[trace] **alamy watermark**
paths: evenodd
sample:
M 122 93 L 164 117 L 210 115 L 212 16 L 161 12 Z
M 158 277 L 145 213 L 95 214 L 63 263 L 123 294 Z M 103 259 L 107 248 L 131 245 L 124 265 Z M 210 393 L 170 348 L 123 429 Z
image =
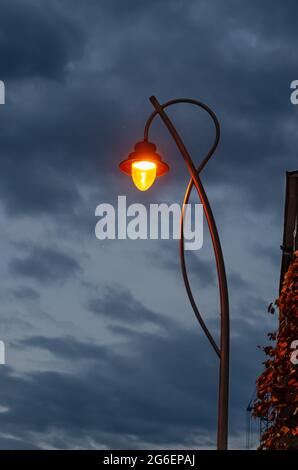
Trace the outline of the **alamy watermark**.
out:
M 4 342 L 0 340 L 0 365 L 6 364 L 5 363 L 5 346 Z M 4 82 L 0 80 L 0 105 L 3 104 L 5 104 L 5 86 Z
M 5 86 L 4 82 L 0 80 L 0 105 L 3 104 L 5 104 Z
M 3 364 L 5 364 L 5 346 L 4 342 L 0 340 L 0 365 Z M 0 80 L 0 105 L 3 104 L 5 104 L 5 87 L 4 82 Z
M 298 365 L 298 340 L 293 340 L 291 344 L 290 348 L 295 350 L 291 353 L 290 359 L 293 365 Z
M 290 100 L 292 104 L 297 105 L 298 103 L 298 80 L 293 80 L 290 85 L 291 90 L 293 90 L 290 95 Z
M 5 363 L 5 346 L 4 342 L 0 340 L 0 365 L 6 364 Z
M 146 206 L 140 203 L 135 203 L 127 206 L 126 196 L 118 196 L 118 203 L 116 209 L 112 204 L 104 203 L 97 205 L 94 215 L 100 218 L 95 227 L 95 235 L 99 240 L 110 239 L 130 239 L 134 240 L 141 239 L 160 239 L 164 240 L 173 239 L 180 239 L 180 221 L 182 209 L 178 203 L 174 203 L 170 205 L 165 203 L 155 204 L 150 204 L 149 211 Z M 185 204 L 183 212 L 183 232 L 185 243 L 185 250 L 197 250 L 201 248 L 203 244 L 203 208 L 202 204 Z

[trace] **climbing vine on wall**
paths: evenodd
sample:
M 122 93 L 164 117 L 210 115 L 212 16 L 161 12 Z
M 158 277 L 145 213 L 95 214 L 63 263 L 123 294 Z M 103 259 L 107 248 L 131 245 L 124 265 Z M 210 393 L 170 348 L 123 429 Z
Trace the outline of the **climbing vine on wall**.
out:
M 268 421 L 268 426 L 261 436 L 260 449 L 267 450 L 275 450 L 298 449 L 298 365 L 293 362 L 293 342 L 298 340 L 298 252 L 296 250 L 293 261 L 285 275 L 281 293 L 275 303 L 279 312 L 279 327 L 277 332 L 267 334 L 272 344 L 263 348 L 267 358 L 264 363 L 265 369 L 257 380 L 257 397 L 254 404 L 254 416 Z M 273 314 L 275 309 L 271 304 L 267 310 Z

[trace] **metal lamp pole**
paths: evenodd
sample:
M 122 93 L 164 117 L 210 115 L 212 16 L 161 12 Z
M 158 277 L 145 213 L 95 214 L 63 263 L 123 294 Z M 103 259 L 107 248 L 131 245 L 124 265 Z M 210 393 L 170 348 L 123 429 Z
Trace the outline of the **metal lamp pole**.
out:
M 197 307 L 191 291 L 186 269 L 184 251 L 183 226 L 183 210 L 181 218 L 180 261 L 184 282 L 189 299 L 195 314 L 201 326 L 213 348 L 220 360 L 219 379 L 218 414 L 217 450 L 226 450 L 228 438 L 228 412 L 229 390 L 229 355 L 230 343 L 229 306 L 227 282 L 223 255 L 218 232 L 212 211 L 206 194 L 199 175 L 214 152 L 218 144 L 220 136 L 220 128 L 218 120 L 214 112 L 205 104 L 196 100 L 190 99 L 177 99 L 169 101 L 161 105 L 153 95 L 150 100 L 155 109 L 147 121 L 144 133 L 144 140 L 147 141 L 150 126 L 155 116 L 159 115 L 173 138 L 183 158 L 191 177 L 184 197 L 183 208 L 188 201 L 193 185 L 195 186 L 204 209 L 212 241 L 216 263 L 220 295 L 220 348 L 218 348 L 211 334 L 205 324 Z M 165 108 L 179 103 L 187 103 L 198 106 L 206 111 L 213 120 L 215 126 L 216 134 L 214 142 L 208 153 L 196 169 L 189 153 L 178 132 L 170 119 L 166 113 Z
M 220 360 L 219 381 L 218 417 L 217 450 L 227 450 L 228 424 L 229 365 L 229 313 L 228 290 L 223 256 L 219 237 L 213 214 L 206 194 L 199 175 L 213 154 L 218 144 L 220 136 L 220 128 L 218 120 L 214 112 L 204 103 L 191 99 L 174 99 L 161 105 L 153 95 L 150 100 L 155 109 L 146 122 L 143 141 L 136 144 L 133 152 L 123 161 L 119 165 L 120 170 L 132 177 L 139 190 L 147 190 L 153 183 L 155 176 L 161 176 L 167 172 L 169 167 L 155 151 L 157 146 L 148 140 L 149 129 L 154 118 L 159 115 L 173 138 L 183 158 L 191 177 L 185 193 L 181 217 L 180 257 L 182 274 L 187 294 L 196 317 L 215 352 Z M 185 206 L 188 202 L 193 186 L 195 186 L 204 210 L 207 221 L 215 256 L 220 295 L 220 347 L 218 347 L 212 335 L 208 329 L 199 311 L 192 293 L 188 277 L 185 260 L 183 223 Z M 165 108 L 180 103 L 188 103 L 204 109 L 212 119 L 215 126 L 215 138 L 212 146 L 197 168 L 195 166 L 177 130 L 166 113 Z M 153 168 L 157 172 L 150 176 L 146 172 Z

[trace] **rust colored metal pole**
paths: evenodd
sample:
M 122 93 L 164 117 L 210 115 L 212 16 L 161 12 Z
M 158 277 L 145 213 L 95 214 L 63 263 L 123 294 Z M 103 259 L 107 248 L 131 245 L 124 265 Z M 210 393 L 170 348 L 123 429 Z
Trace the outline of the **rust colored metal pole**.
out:
M 204 209 L 212 241 L 216 262 L 220 295 L 220 308 L 221 312 L 220 321 L 220 349 L 219 351 L 197 308 L 190 289 L 185 264 L 183 238 L 180 247 L 180 251 L 181 263 L 185 286 L 194 311 L 204 331 L 215 351 L 220 356 L 219 384 L 217 450 L 226 450 L 228 442 L 228 412 L 229 390 L 229 357 L 230 341 L 228 289 L 224 261 L 219 236 L 210 204 L 198 173 L 203 169 L 213 153 L 218 143 L 220 132 L 218 120 L 214 112 L 205 104 L 195 100 L 187 99 L 181 99 L 173 100 L 161 105 L 153 95 L 150 100 L 156 110 L 149 118 L 146 124 L 144 136 L 147 139 L 150 126 L 154 117 L 158 114 L 161 118 L 172 136 L 186 164 L 191 177 L 191 180 L 186 191 L 183 205 L 187 203 L 193 185 L 195 186 Z M 164 108 L 177 103 L 188 103 L 196 105 L 206 110 L 213 119 L 216 129 L 216 136 L 215 141 L 212 147 L 197 169 L 196 169 L 192 160 L 180 136 L 175 127 L 164 110 Z M 183 236 L 183 218 L 182 220 L 181 230 Z

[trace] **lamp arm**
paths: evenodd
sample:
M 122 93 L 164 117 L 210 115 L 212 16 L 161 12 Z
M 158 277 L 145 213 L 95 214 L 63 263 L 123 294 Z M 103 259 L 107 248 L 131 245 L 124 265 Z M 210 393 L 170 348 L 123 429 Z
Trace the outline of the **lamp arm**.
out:
M 183 225 L 185 206 L 188 202 L 193 186 L 193 178 L 191 177 L 186 190 L 183 202 L 180 224 L 180 245 L 179 249 L 180 253 L 180 261 L 182 274 L 186 291 L 191 305 L 195 315 L 200 325 L 211 345 L 218 357 L 220 357 L 220 351 L 213 337 L 205 323 L 202 317 L 192 293 L 186 267 L 184 244 L 184 234 Z M 180 103 L 187 103 L 199 106 L 208 112 L 214 123 L 216 132 L 214 141 L 212 146 L 197 168 L 198 174 L 204 168 L 216 149 L 220 138 L 220 127 L 219 122 L 214 112 L 205 104 L 195 100 L 183 98 L 181 99 L 175 99 L 167 102 L 161 106 L 164 109 L 172 105 Z M 160 113 L 155 109 L 146 122 L 144 133 L 144 140 L 148 140 L 149 129 L 155 117 Z
M 197 172 L 200 173 L 203 169 L 213 154 L 219 142 L 220 136 L 220 127 L 219 122 L 216 115 L 212 109 L 204 103 L 197 100 L 185 98 L 182 98 L 169 101 L 160 106 L 162 110 L 170 106 L 181 103 L 184 104 L 192 104 L 197 106 L 205 110 L 209 114 L 213 121 L 215 126 L 216 135 L 212 146 L 197 168 Z M 159 113 L 156 108 L 152 113 L 147 120 L 144 130 L 144 140 L 148 140 L 148 136 L 150 127 L 154 119 Z M 150 99 L 154 107 L 153 100 L 157 98 L 152 96 Z
M 185 195 L 183 205 L 188 201 L 193 184 L 195 186 L 204 209 L 212 242 L 216 263 L 220 296 L 220 308 L 221 312 L 220 319 L 221 328 L 220 341 L 220 361 L 219 384 L 218 420 L 217 449 L 227 449 L 228 417 L 229 372 L 229 353 L 230 339 L 228 289 L 224 261 L 219 237 L 211 207 L 200 178 L 199 173 L 204 167 L 212 155 L 217 146 L 220 135 L 220 127 L 215 113 L 205 104 L 195 100 L 189 99 L 181 99 L 173 100 L 161 105 L 153 95 L 150 100 L 155 109 L 147 121 L 144 132 L 144 139 L 147 140 L 150 126 L 155 116 L 159 114 L 175 142 L 185 162 L 191 176 L 191 180 L 188 185 Z M 196 170 L 192 160 L 179 134 L 163 108 L 177 103 L 190 103 L 205 109 L 212 118 L 216 127 L 216 137 L 213 145 Z M 184 249 L 184 240 L 181 238 L 180 251 L 181 265 L 184 281 L 188 296 L 196 316 L 198 320 L 214 349 L 215 343 L 200 314 L 193 298 L 189 283 L 185 264 Z M 182 225 L 183 223 L 183 211 L 182 213 Z M 181 228 L 183 233 L 183 224 Z

